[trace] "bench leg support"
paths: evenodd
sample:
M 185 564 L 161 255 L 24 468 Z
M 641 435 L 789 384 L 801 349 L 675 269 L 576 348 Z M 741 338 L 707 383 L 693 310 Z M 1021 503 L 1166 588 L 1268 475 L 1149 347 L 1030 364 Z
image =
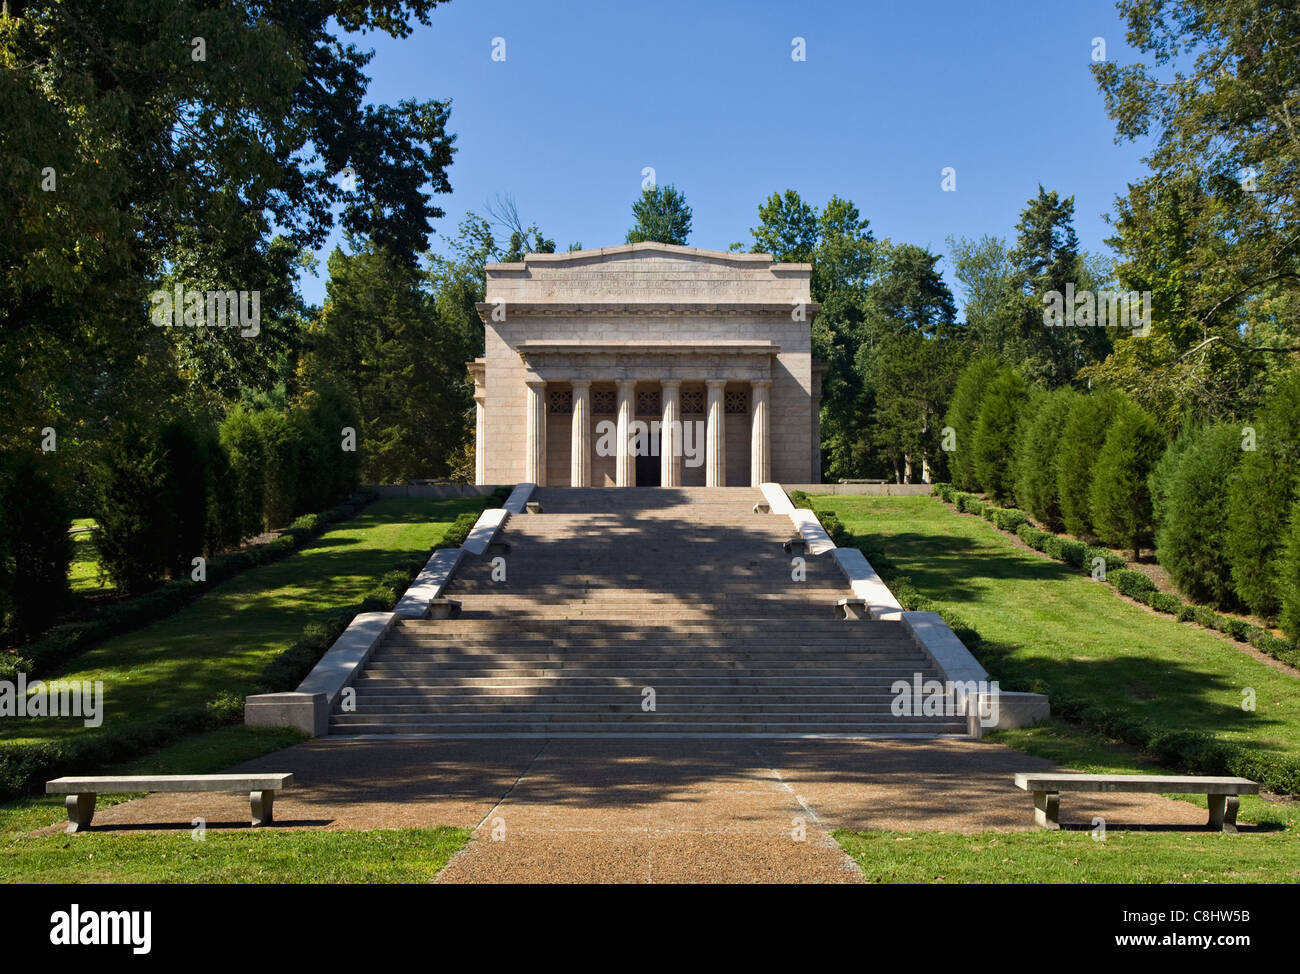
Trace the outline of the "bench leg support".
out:
M 1216 830 L 1232 833 L 1237 833 L 1236 819 L 1239 803 L 1238 795 L 1208 795 L 1209 815 L 1208 825 Z
M 67 833 L 72 834 L 89 827 L 93 819 L 97 797 L 95 793 L 81 793 L 65 795 L 65 805 L 68 815 Z
M 1036 791 L 1032 794 L 1034 798 L 1034 820 L 1036 825 L 1051 830 L 1059 830 L 1059 804 L 1060 800 L 1058 792 Z
M 273 821 L 274 790 L 250 791 L 251 825 L 257 827 L 269 824 Z

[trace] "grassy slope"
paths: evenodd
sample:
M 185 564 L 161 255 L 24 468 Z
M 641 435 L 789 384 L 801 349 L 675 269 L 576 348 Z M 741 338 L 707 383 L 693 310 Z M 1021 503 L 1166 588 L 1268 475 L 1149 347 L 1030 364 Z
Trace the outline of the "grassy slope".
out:
M 1003 657 L 1054 692 L 1090 698 L 1142 715 L 1155 708 L 1163 723 L 1249 742 L 1258 749 L 1292 752 L 1300 745 L 1300 678 L 1259 662 L 1220 636 L 1120 598 L 1110 589 L 1073 569 L 1026 550 L 980 518 L 959 514 L 932 497 L 822 496 L 814 503 L 837 512 L 849 531 L 878 543 L 923 594 L 949 605 L 979 631 L 983 641 L 980 651 L 995 664 Z M 1249 687 L 1257 693 L 1257 710 L 1242 710 L 1243 689 Z
M 105 679 L 106 715 L 142 715 L 201 702 L 257 674 L 265 663 L 299 636 L 302 626 L 327 609 L 355 602 L 398 557 L 433 546 L 458 514 L 483 508 L 482 498 L 437 501 L 393 499 L 379 502 L 323 535 L 310 548 L 273 564 L 248 570 L 169 618 L 101 645 L 72 663 L 60 678 Z M 0 804 L 0 882 L 103 882 L 114 883 L 219 882 L 294 883 L 349 882 L 417 883 L 429 881 L 470 838 L 470 830 L 448 828 L 369 831 L 288 831 L 210 832 L 199 842 L 189 833 L 123 835 L 119 833 L 32 836 L 27 833 L 65 819 L 61 796 L 39 796 Z M 209 773 L 294 744 L 302 737 L 296 731 L 235 726 L 197 735 L 113 769 L 125 773 Z M 64 732 L 87 733 L 76 721 L 8 722 L 0 731 L 21 738 Z M 100 808 L 133 796 L 99 796 Z
M 1140 712 L 1155 706 L 1165 722 L 1237 737 L 1264 748 L 1293 748 L 1300 737 L 1300 680 L 1253 659 L 1220 637 L 1131 603 L 1072 569 L 1021 548 L 983 519 L 959 514 L 931 497 L 820 496 L 813 499 L 817 509 L 834 510 L 851 532 L 880 546 L 922 593 L 951 607 L 982 634 L 981 650 L 1026 666 L 1049 692 L 1058 687 Z M 1272 831 L 1237 837 L 1206 833 L 1110 832 L 1102 843 L 1086 832 L 1048 833 L 837 832 L 836 837 L 872 882 L 1297 882 L 1300 878 L 1300 806 L 1244 796 L 1239 821 L 1260 824 Z M 1056 720 L 1040 726 L 993 735 L 996 740 L 1081 771 L 1114 773 L 1163 771 L 1125 746 Z M 1241 711 L 1241 687 L 1253 686 L 1259 696 L 1257 713 Z M 1205 798 L 1190 799 L 1204 808 Z
M 219 585 L 192 604 L 158 622 L 114 638 L 79 656 L 51 679 L 104 680 L 105 723 L 161 714 L 173 708 L 200 706 L 224 691 L 240 692 L 254 680 L 269 661 L 298 638 L 304 626 L 329 609 L 355 603 L 398 558 L 433 546 L 459 513 L 482 509 L 483 498 L 446 500 L 385 499 L 372 504 L 354 518 L 329 530 L 304 550 L 271 564 L 252 568 Z M 0 724 L 0 740 L 37 739 L 65 733 L 93 733 L 76 719 L 9 719 Z

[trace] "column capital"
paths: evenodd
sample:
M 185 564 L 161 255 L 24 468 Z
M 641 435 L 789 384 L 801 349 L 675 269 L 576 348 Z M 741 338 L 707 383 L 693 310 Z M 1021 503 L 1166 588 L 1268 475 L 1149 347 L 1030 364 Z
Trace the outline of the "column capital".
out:
M 709 389 L 722 388 L 726 385 L 729 380 L 723 379 L 708 379 L 704 382 Z
M 663 388 L 668 388 L 675 389 L 680 388 L 683 380 L 677 379 L 663 379 L 659 381 Z
M 627 388 L 634 388 L 637 380 L 633 379 L 618 379 L 614 381 L 616 385 L 620 390 Z
M 589 388 L 593 381 L 589 379 L 570 379 L 569 384 L 574 388 Z
M 531 388 L 535 387 L 540 388 L 544 388 L 547 384 L 546 380 L 536 377 L 525 377 L 525 384 Z
M 772 380 L 770 379 L 757 379 L 751 380 L 751 386 L 759 388 L 769 388 L 772 384 Z

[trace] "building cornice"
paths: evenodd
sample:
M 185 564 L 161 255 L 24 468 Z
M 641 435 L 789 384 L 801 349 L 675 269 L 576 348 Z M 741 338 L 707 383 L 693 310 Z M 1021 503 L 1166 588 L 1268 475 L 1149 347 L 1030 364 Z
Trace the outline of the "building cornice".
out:
M 821 305 L 815 301 L 798 306 L 788 303 L 633 302 L 601 303 L 523 302 L 497 305 L 492 303 L 482 302 L 475 305 L 481 319 L 486 324 L 492 324 L 494 311 L 499 322 L 503 313 L 506 321 L 513 317 L 584 316 L 618 317 L 789 316 L 802 311 L 802 321 L 810 323 L 820 311 Z

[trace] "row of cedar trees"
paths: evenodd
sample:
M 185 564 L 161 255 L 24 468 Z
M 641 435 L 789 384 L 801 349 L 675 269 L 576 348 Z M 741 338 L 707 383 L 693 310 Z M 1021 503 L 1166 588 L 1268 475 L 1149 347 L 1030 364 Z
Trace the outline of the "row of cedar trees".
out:
M 326 392 L 297 407 L 252 409 L 236 406 L 218 423 L 183 415 L 149 424 L 138 420 L 120 425 L 89 472 L 90 503 L 96 524 L 91 536 L 101 571 L 124 595 L 148 590 L 167 578 L 189 577 L 195 558 L 229 550 L 265 530 L 286 526 L 298 515 L 323 510 L 355 493 L 358 482 L 357 452 L 345 448 L 345 431 L 359 423 L 341 397 Z M 73 547 L 68 531 L 73 502 L 34 455 L 18 455 L 0 461 L 0 634 L 7 643 L 29 637 L 42 630 L 68 601 L 68 573 Z
M 984 492 L 997 503 L 1021 508 L 1047 528 L 1139 554 L 1141 549 L 1154 547 L 1156 558 L 1187 598 L 1229 611 L 1246 611 L 1279 624 L 1289 637 L 1300 640 L 1300 369 L 1281 374 L 1255 417 L 1246 423 L 1207 423 L 1188 419 L 1171 440 L 1152 417 L 1121 393 L 1060 388 L 1050 391 L 1034 388 L 1014 369 L 982 356 L 971 361 L 959 377 L 945 422 L 956 434 L 948 460 L 953 483 L 963 490 Z

